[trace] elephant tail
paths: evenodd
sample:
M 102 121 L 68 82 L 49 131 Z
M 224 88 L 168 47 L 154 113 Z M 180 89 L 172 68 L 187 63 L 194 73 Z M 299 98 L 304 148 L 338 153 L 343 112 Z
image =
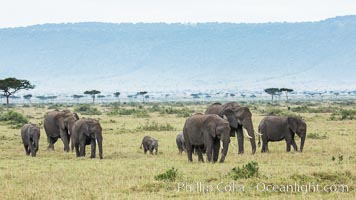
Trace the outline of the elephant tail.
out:
M 142 149 L 142 147 L 143 143 L 141 143 L 140 149 Z

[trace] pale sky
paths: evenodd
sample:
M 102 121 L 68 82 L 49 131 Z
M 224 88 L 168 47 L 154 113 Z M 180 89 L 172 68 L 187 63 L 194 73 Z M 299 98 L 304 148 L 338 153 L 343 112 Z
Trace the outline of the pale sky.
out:
M 14 27 L 48 23 L 87 22 L 111 22 L 115 23 L 126 22 L 166 22 L 170 23 L 175 22 L 189 23 L 204 22 L 244 22 L 248 23 L 253 22 L 285 22 L 316 21 L 337 16 L 350 15 L 356 15 L 356 0 L 0 0 L 0 28 L 9 27 Z

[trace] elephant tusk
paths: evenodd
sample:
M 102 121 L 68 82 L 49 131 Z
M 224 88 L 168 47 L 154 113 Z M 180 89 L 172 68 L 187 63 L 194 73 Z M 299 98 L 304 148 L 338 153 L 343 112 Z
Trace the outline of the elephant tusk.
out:
M 253 137 L 249 136 L 244 130 L 244 133 L 247 135 L 245 136 L 251 139 Z
M 256 132 L 256 134 L 262 136 L 263 134 Z

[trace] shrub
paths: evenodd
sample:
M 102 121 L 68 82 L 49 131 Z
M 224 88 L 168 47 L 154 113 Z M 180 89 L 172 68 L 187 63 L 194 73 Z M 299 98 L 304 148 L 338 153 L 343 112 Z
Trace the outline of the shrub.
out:
M 233 180 L 242 179 L 242 178 L 245 179 L 252 177 L 254 177 L 258 175 L 258 168 L 259 170 L 258 163 L 253 161 L 252 162 L 248 162 L 247 164 L 242 166 L 241 168 L 239 167 L 236 168 L 236 167 L 232 169 L 230 173 L 228 174 Z
M 147 120 L 146 123 L 137 127 L 136 130 L 141 131 L 175 131 L 175 129 L 171 124 L 167 123 L 163 124 L 160 124 L 154 121 L 151 122 Z
M 175 181 L 178 174 L 178 170 L 173 167 L 171 169 L 165 170 L 167 171 L 161 174 L 156 175 L 154 178 L 156 180 L 160 180 L 173 182 Z
M 60 104 L 54 104 L 50 105 L 47 109 L 54 109 L 55 110 L 56 109 L 61 110 L 64 105 Z
M 14 126 L 14 128 L 18 128 L 22 126 L 27 123 L 28 123 L 28 119 L 20 113 L 11 110 L 6 113 L 0 116 L 0 121 L 5 121 L 9 124 Z
M 109 112 L 108 115 L 133 115 L 134 117 L 141 118 L 146 118 L 151 117 L 145 109 L 129 109 L 119 108 L 115 108 Z
M 307 138 L 314 139 L 327 139 L 328 137 L 326 133 L 325 133 L 322 135 L 318 133 L 309 133 L 308 135 L 307 133 Z
M 333 112 L 330 117 L 329 119 L 332 120 L 351 120 L 355 119 L 356 115 L 356 110 L 347 110 L 343 109 L 337 112 Z
M 93 107 L 88 104 L 81 104 L 79 105 L 74 108 L 74 112 L 77 112 L 84 115 L 100 115 L 102 114 L 97 108 Z

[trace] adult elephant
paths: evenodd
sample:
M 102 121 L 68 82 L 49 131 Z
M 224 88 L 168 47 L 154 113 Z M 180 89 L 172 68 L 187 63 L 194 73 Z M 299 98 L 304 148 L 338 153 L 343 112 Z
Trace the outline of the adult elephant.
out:
M 76 152 L 76 156 L 79 157 L 85 157 L 85 146 L 87 145 L 91 145 L 91 154 L 90 158 L 95 158 L 96 156 L 96 142 L 98 143 L 99 151 L 99 155 L 100 159 L 103 159 L 102 144 L 103 139 L 102 134 L 102 128 L 98 120 L 92 119 L 81 119 L 77 121 L 76 121 L 73 127 L 72 132 L 72 142 L 74 145 Z
M 261 152 L 268 152 L 268 141 L 280 141 L 284 139 L 286 142 L 286 151 L 290 153 L 291 144 L 296 152 L 298 148 L 294 139 L 295 133 L 301 138 L 300 151 L 302 153 L 303 149 L 306 136 L 307 126 L 305 122 L 299 117 L 287 116 L 265 116 L 261 121 L 258 128 L 258 132 L 262 133 L 262 148 Z M 259 138 L 259 144 L 260 142 L 260 136 Z
M 197 152 L 198 156 L 198 160 L 204 162 L 202 154 L 202 148 L 205 147 L 207 156 L 207 160 L 210 162 L 216 162 L 218 159 L 220 148 L 220 140 L 223 144 L 223 149 L 221 157 L 219 162 L 224 162 L 226 156 L 228 151 L 228 147 L 230 142 L 230 127 L 228 121 L 214 114 L 197 114 L 188 118 L 185 123 L 183 130 L 183 134 L 187 151 L 188 160 L 192 163 L 192 155 L 194 147 Z
M 235 137 L 235 132 L 237 136 L 238 146 L 238 154 L 244 154 L 244 143 L 243 128 L 245 128 L 248 134 L 246 134 L 250 141 L 252 149 L 252 153 L 253 155 L 256 151 L 255 132 L 253 127 L 252 118 L 252 114 L 248 107 L 244 107 L 240 105 L 236 102 L 229 102 L 222 105 L 221 103 L 215 103 L 209 106 L 204 114 L 216 114 L 221 117 L 226 116 L 229 122 L 230 128 L 231 128 L 230 137 Z
M 63 141 L 64 147 L 64 151 L 69 152 L 69 147 L 71 131 L 74 124 L 79 118 L 77 114 L 73 113 L 68 110 L 63 110 L 61 111 L 57 110 L 53 110 L 55 111 L 48 112 L 45 117 L 44 122 L 44 128 L 47 136 L 47 140 L 49 144 L 48 149 L 54 150 L 54 145 L 58 139 L 59 137 Z

